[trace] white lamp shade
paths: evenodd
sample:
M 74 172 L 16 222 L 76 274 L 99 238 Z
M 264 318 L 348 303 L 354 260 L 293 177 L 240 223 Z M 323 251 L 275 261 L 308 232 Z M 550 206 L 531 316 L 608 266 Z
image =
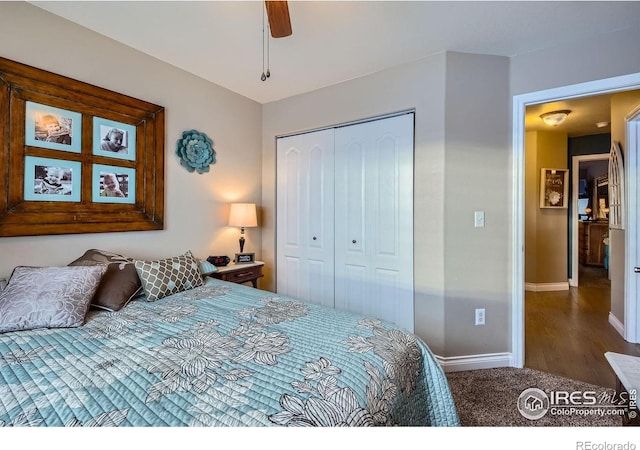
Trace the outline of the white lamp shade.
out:
M 232 203 L 230 208 L 228 225 L 238 227 L 256 227 L 257 225 L 256 205 L 253 203 Z

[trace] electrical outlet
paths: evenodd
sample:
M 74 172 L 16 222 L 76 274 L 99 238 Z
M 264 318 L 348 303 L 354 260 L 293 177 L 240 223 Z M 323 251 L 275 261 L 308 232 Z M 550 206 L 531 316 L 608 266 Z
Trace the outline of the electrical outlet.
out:
M 481 325 L 485 325 L 485 310 L 484 308 L 480 308 L 475 310 L 475 324 L 476 326 Z
M 474 214 L 474 226 L 477 228 L 481 228 L 485 226 L 485 215 L 484 211 L 475 211 Z

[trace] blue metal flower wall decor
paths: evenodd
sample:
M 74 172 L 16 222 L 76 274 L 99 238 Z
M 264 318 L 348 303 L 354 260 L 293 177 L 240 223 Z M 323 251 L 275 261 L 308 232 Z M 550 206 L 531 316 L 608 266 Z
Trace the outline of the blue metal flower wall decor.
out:
M 207 135 L 196 130 L 191 130 L 182 132 L 182 137 L 178 139 L 176 153 L 180 158 L 180 163 L 190 172 L 196 171 L 201 174 L 209 171 L 209 165 L 216 163 L 216 156 L 212 141 Z

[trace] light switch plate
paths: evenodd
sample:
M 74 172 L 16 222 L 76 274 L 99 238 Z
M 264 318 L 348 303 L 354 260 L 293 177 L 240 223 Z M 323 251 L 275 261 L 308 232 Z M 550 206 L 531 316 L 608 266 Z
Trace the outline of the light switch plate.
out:
M 484 211 L 475 211 L 474 216 L 474 226 L 477 228 L 481 228 L 485 226 L 485 215 Z

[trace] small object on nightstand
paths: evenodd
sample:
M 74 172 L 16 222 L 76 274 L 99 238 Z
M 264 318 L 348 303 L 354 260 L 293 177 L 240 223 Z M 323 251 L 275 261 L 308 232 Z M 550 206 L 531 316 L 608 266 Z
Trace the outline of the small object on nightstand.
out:
M 255 262 L 255 254 L 253 253 L 236 253 L 234 262 L 237 264 L 242 264 L 251 263 Z
M 257 282 L 258 278 L 263 277 L 262 270 L 264 263 L 260 261 L 255 261 L 250 263 L 238 264 L 233 263 L 226 267 L 220 268 L 210 276 L 214 278 L 239 284 L 251 282 L 254 288 L 257 288 Z
M 208 256 L 207 261 L 217 267 L 225 266 L 232 260 L 227 256 Z

